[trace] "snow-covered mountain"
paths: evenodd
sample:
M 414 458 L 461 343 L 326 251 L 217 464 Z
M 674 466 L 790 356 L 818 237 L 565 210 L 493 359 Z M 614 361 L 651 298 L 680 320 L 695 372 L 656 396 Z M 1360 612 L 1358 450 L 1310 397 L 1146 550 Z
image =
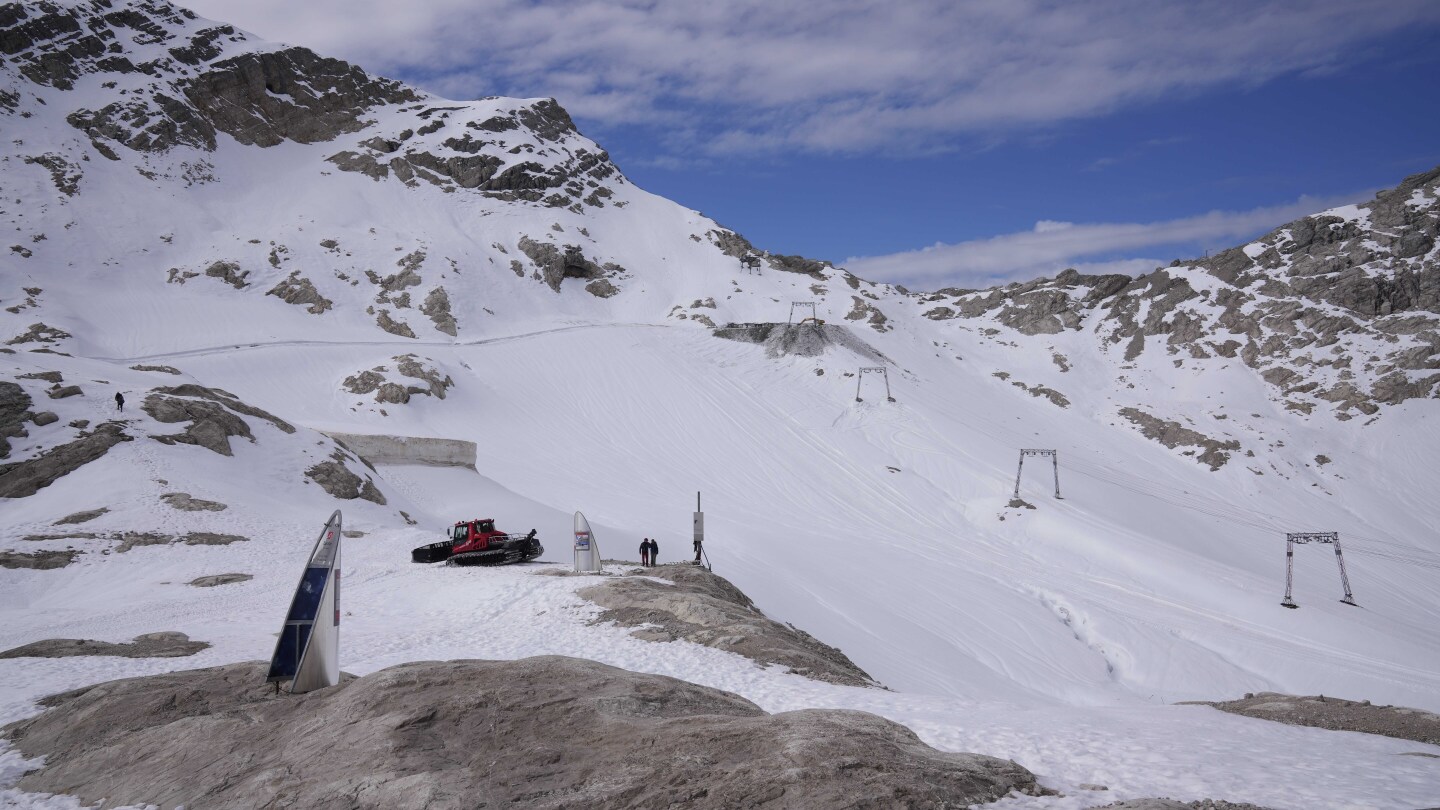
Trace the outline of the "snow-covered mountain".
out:
M 303 549 L 334 507 L 357 532 L 347 553 L 345 668 L 359 673 L 418 658 L 575 654 L 733 689 L 766 706 L 841 705 L 886 712 L 937 744 L 1015 758 L 1060 785 L 1082 782 L 1093 761 L 1066 756 L 1102 734 L 1139 740 L 1105 770 L 1121 794 L 1147 788 L 1269 801 L 1306 795 L 1303 779 L 1261 785 L 1261 747 L 1306 748 L 1303 730 L 1263 731 L 1228 755 L 1228 779 L 1186 781 L 1238 726 L 1160 704 L 1268 690 L 1333 694 L 1440 710 L 1440 564 L 1433 466 L 1440 329 L 1440 170 L 1412 178 L 1371 202 L 1306 217 L 1241 248 L 1132 277 L 1063 275 L 990 290 L 913 293 L 799 257 L 768 255 L 718 223 L 634 186 L 552 99 L 448 101 L 305 50 L 267 43 L 158 0 L 0 5 L 0 218 L 11 237 L 0 244 L 0 648 L 56 636 L 121 641 L 143 632 L 178 629 L 215 646 L 189 660 L 7 659 L 3 717 L 30 712 L 35 696 L 108 677 L 264 657 Z M 494 516 L 503 527 L 539 528 L 554 561 L 564 560 L 570 512 L 586 511 L 608 556 L 658 536 L 663 560 L 685 557 L 695 491 L 703 491 L 710 558 L 764 610 L 838 647 L 893 692 L 813 685 L 675 642 L 661 646 L 583 624 L 588 608 L 564 586 L 410 566 L 406 553 L 458 518 Z M 1407 786 L 1390 807 L 1440 796 L 1424 762 L 1367 741 L 1313 745 L 1297 773 L 1350 759 L 1336 789 L 1363 796 L 1379 760 Z M 477 467 L 369 466 L 331 434 L 379 434 L 475 442 Z M 1294 610 L 1283 609 L 1285 532 L 1339 531 L 1358 608 L 1345 605 L 1330 546 L 1297 549 Z M 486 635 L 467 619 L 478 608 L 535 631 Z M 184 582 L 233 571 L 253 580 L 204 590 Z M 1019 499 L 1011 500 L 1021 448 L 1058 450 L 1026 461 Z M 1187 723 L 1205 743 L 1164 732 Z

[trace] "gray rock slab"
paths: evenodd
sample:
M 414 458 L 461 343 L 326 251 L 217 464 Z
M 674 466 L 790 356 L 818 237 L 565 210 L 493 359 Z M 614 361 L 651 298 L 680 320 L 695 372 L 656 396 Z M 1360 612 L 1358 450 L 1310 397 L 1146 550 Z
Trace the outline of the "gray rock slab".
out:
M 160 495 L 161 500 L 175 509 L 183 511 L 223 511 L 229 507 L 225 504 L 213 501 L 194 498 L 187 493 L 177 492 Z
M 1354 701 L 1328 696 L 1295 696 L 1264 691 L 1239 700 L 1216 702 L 1194 702 L 1198 705 L 1207 705 L 1227 712 L 1294 725 L 1315 727 L 1333 730 L 1363 732 L 1436 745 L 1440 745 L 1440 715 L 1417 709 L 1394 706 L 1376 706 L 1367 701 Z
M 23 568 L 44 570 L 62 568 L 72 563 L 79 552 L 74 550 L 52 550 L 29 553 L 6 551 L 0 551 L 0 568 L 19 569 Z
M 190 640 L 185 633 L 164 631 L 139 635 L 130 643 L 121 643 L 76 639 L 46 639 L 0 652 L 0 659 L 29 657 L 52 658 L 82 656 L 114 656 L 130 658 L 179 657 L 192 655 L 210 646 L 208 642 Z
M 1096 810 L 1270 810 L 1257 804 L 1237 803 L 1210 798 L 1203 798 L 1197 801 L 1176 801 L 1172 798 L 1130 798 L 1130 801 L 1118 801 L 1114 804 L 1109 804 Z
M 73 471 L 103 456 L 116 444 L 132 440 L 117 423 L 108 422 L 98 426 L 94 431 L 67 443 L 50 448 L 37 457 L 22 462 L 0 465 L 0 497 L 11 498 L 27 497 Z
M 95 509 L 82 511 L 73 513 L 55 521 L 53 525 L 70 525 L 83 523 L 100 517 L 109 512 L 108 507 L 102 507 Z
M 241 573 L 227 573 L 225 574 L 211 575 L 199 577 L 187 583 L 192 586 L 199 587 L 212 587 L 248 581 L 253 579 L 253 575 Z
M 594 807 L 658 808 L 963 807 L 1019 792 L 1041 794 L 1032 773 L 1006 759 L 934 750 L 901 725 L 861 711 L 807 710 L 770 715 L 736 695 L 662 676 L 634 673 L 582 659 L 548 656 L 512 661 L 419 662 L 400 665 L 304 695 L 277 694 L 264 683 L 265 663 L 254 662 L 110 682 L 52 696 L 41 702 L 51 709 L 3 730 L 25 756 L 45 756 L 45 766 L 22 777 L 21 790 L 70 793 L 85 802 L 205 807 L 426 808 L 521 807 L 536 809 Z
M 697 565 L 676 564 L 634 569 L 625 576 L 609 578 L 600 584 L 580 589 L 577 594 L 605 608 L 596 621 L 640 628 L 631 634 L 646 641 L 669 641 L 681 639 L 743 655 L 762 665 L 778 664 L 813 679 L 853 686 L 874 686 L 878 684 L 839 650 L 829 646 L 798 629 L 776 622 L 759 611 L 744 593 L 723 578 Z M 643 577 L 657 577 L 673 583 L 666 586 Z

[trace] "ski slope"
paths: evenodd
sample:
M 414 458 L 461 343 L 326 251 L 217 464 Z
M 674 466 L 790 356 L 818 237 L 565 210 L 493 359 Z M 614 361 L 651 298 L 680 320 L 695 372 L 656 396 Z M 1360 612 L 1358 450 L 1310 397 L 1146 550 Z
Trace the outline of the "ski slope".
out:
M 1271 724 L 1172 703 L 1266 691 L 1333 695 L 1440 711 L 1440 516 L 1432 458 L 1440 444 L 1433 402 L 1417 398 L 1350 421 L 1289 411 L 1274 387 L 1238 361 L 1193 362 L 1156 348 L 1123 360 L 1095 309 L 1079 329 L 1025 336 L 986 317 L 930 320 L 932 300 L 816 263 L 808 273 L 767 259 L 759 276 L 742 272 L 723 226 L 615 177 L 604 206 L 556 207 L 337 170 L 328 156 L 417 126 L 420 108 L 446 104 L 456 115 L 420 145 L 430 148 L 485 117 L 531 103 L 505 99 L 373 106 L 362 129 L 319 143 L 250 147 L 220 132 L 216 147 L 102 157 L 64 116 L 115 100 L 101 73 L 78 77 L 73 91 L 27 85 L 0 149 L 0 219 L 24 250 L 0 253 L 0 341 L 43 323 L 70 337 L 5 345 L 0 371 L 58 421 L 29 427 L 5 463 L 28 459 L 79 434 L 70 422 L 121 419 L 135 439 L 26 498 L 0 500 L 0 551 L 80 550 L 76 562 L 60 570 L 0 569 L 0 649 L 57 636 L 125 641 L 140 633 L 177 629 L 214 646 L 189 659 L 0 659 L 0 721 L 28 715 L 41 695 L 107 679 L 266 657 L 314 531 L 337 505 L 360 536 L 346 540 L 342 667 L 359 674 L 413 659 L 571 654 L 732 690 L 773 711 L 817 705 L 871 710 L 907 724 L 934 746 L 1016 758 L 1066 796 L 1008 800 L 1004 805 L 1074 809 L 1147 794 L 1248 801 L 1276 808 L 1440 806 L 1440 769 L 1436 746 Z M 538 529 L 550 565 L 568 566 L 572 512 L 585 512 L 607 557 L 633 557 L 641 537 L 659 538 L 661 562 L 687 559 L 694 493 L 703 492 L 709 558 L 764 611 L 837 647 L 892 691 L 831 687 L 684 642 L 653 644 L 589 621 L 597 611 L 573 593 L 585 581 L 532 575 L 531 567 L 480 571 L 413 566 L 407 553 L 461 518 L 492 517 L 507 531 Z M 388 502 L 336 501 L 302 475 L 336 451 L 325 431 L 474 441 L 477 470 L 384 465 L 370 472 Z M 297 427 L 293 435 L 252 417 L 253 442 L 232 438 L 233 457 L 148 438 L 178 431 L 137 409 L 150 390 L 186 383 L 225 390 Z M 887 359 L 832 346 L 821 357 L 768 356 L 763 346 L 716 338 L 706 322 L 780 322 L 802 300 Z M 1132 406 L 1240 445 L 1218 470 L 1143 436 L 1120 412 Z M 454 382 L 443 398 L 417 394 L 401 405 L 346 391 L 344 380 L 382 366 L 392 382 L 404 354 Z M 1345 606 L 1330 547 L 1297 548 L 1294 611 L 1282 609 L 1286 531 L 1339 531 L 1358 607 Z M 548 285 L 526 242 L 578 247 L 619 291 L 604 297 L 573 277 Z M 149 545 L 119 553 L 115 539 L 35 535 L 197 531 L 243 535 L 229 546 Z M 267 293 L 298 273 L 333 306 L 318 315 Z M 1060 500 L 1046 459 L 1029 458 L 1020 497 L 1036 508 L 1009 507 L 1021 448 L 1058 450 Z M 447 290 L 457 334 L 443 333 L 419 307 L 437 288 Z M 228 505 L 222 512 L 178 512 L 160 499 L 177 490 Z M 68 195 L 34 154 L 61 156 L 82 173 Z M 57 371 L 85 394 L 54 399 L 33 375 Z M 184 584 L 201 575 L 251 573 L 252 581 L 206 589 Z M 869 376 L 856 402 L 857 369 L 885 365 L 896 402 Z M 246 274 L 238 287 L 203 272 L 222 259 Z M 111 511 L 80 526 L 55 526 L 64 515 L 103 506 Z M 414 339 L 382 330 L 377 307 L 413 328 Z M 0 754 L 0 786 L 24 768 L 13 752 Z M 67 806 L 9 790 L 0 804 Z M 1198 268 L 1178 267 L 1198 288 L 1219 283 Z M 573 131 L 564 148 L 601 148 Z M 133 404 L 114 414 L 115 390 Z M 202 163 L 207 180 L 182 179 Z

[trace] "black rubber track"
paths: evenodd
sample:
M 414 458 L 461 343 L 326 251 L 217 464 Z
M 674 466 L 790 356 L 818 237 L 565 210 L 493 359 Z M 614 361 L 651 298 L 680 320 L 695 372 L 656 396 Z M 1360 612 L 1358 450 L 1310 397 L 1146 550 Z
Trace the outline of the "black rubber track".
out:
M 520 555 L 518 551 L 499 549 L 464 553 L 451 556 L 446 562 L 447 565 L 456 566 L 495 566 L 517 561 Z

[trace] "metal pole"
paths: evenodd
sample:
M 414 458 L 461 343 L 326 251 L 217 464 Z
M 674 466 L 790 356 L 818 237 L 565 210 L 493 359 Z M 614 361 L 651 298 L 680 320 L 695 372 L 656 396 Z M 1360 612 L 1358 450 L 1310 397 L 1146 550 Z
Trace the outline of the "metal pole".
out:
M 857 373 L 857 384 L 856 401 L 859 402 L 863 401 L 860 396 L 861 390 L 861 383 L 863 379 L 863 369 Z
M 891 392 L 888 379 L 888 368 L 884 368 L 883 373 L 887 395 L 887 401 L 891 402 L 895 401 Z
M 1054 471 L 1055 491 L 1055 497 L 1060 500 L 1061 496 L 1058 480 L 1058 450 L 1051 452 Z
M 1019 494 L 1021 478 L 1023 467 L 1024 452 L 1021 451 L 1017 468 L 1017 474 L 1013 498 L 1015 499 L 1019 499 Z
M 1294 543 L 1287 535 L 1286 564 L 1286 586 L 1284 599 L 1281 604 L 1285 607 L 1294 609 L 1299 607 L 1292 601 Z
M 1337 562 L 1345 595 L 1340 601 L 1353 606 L 1358 606 L 1354 600 L 1343 560 L 1342 552 L 1339 537 L 1336 533 L 1333 540 Z

